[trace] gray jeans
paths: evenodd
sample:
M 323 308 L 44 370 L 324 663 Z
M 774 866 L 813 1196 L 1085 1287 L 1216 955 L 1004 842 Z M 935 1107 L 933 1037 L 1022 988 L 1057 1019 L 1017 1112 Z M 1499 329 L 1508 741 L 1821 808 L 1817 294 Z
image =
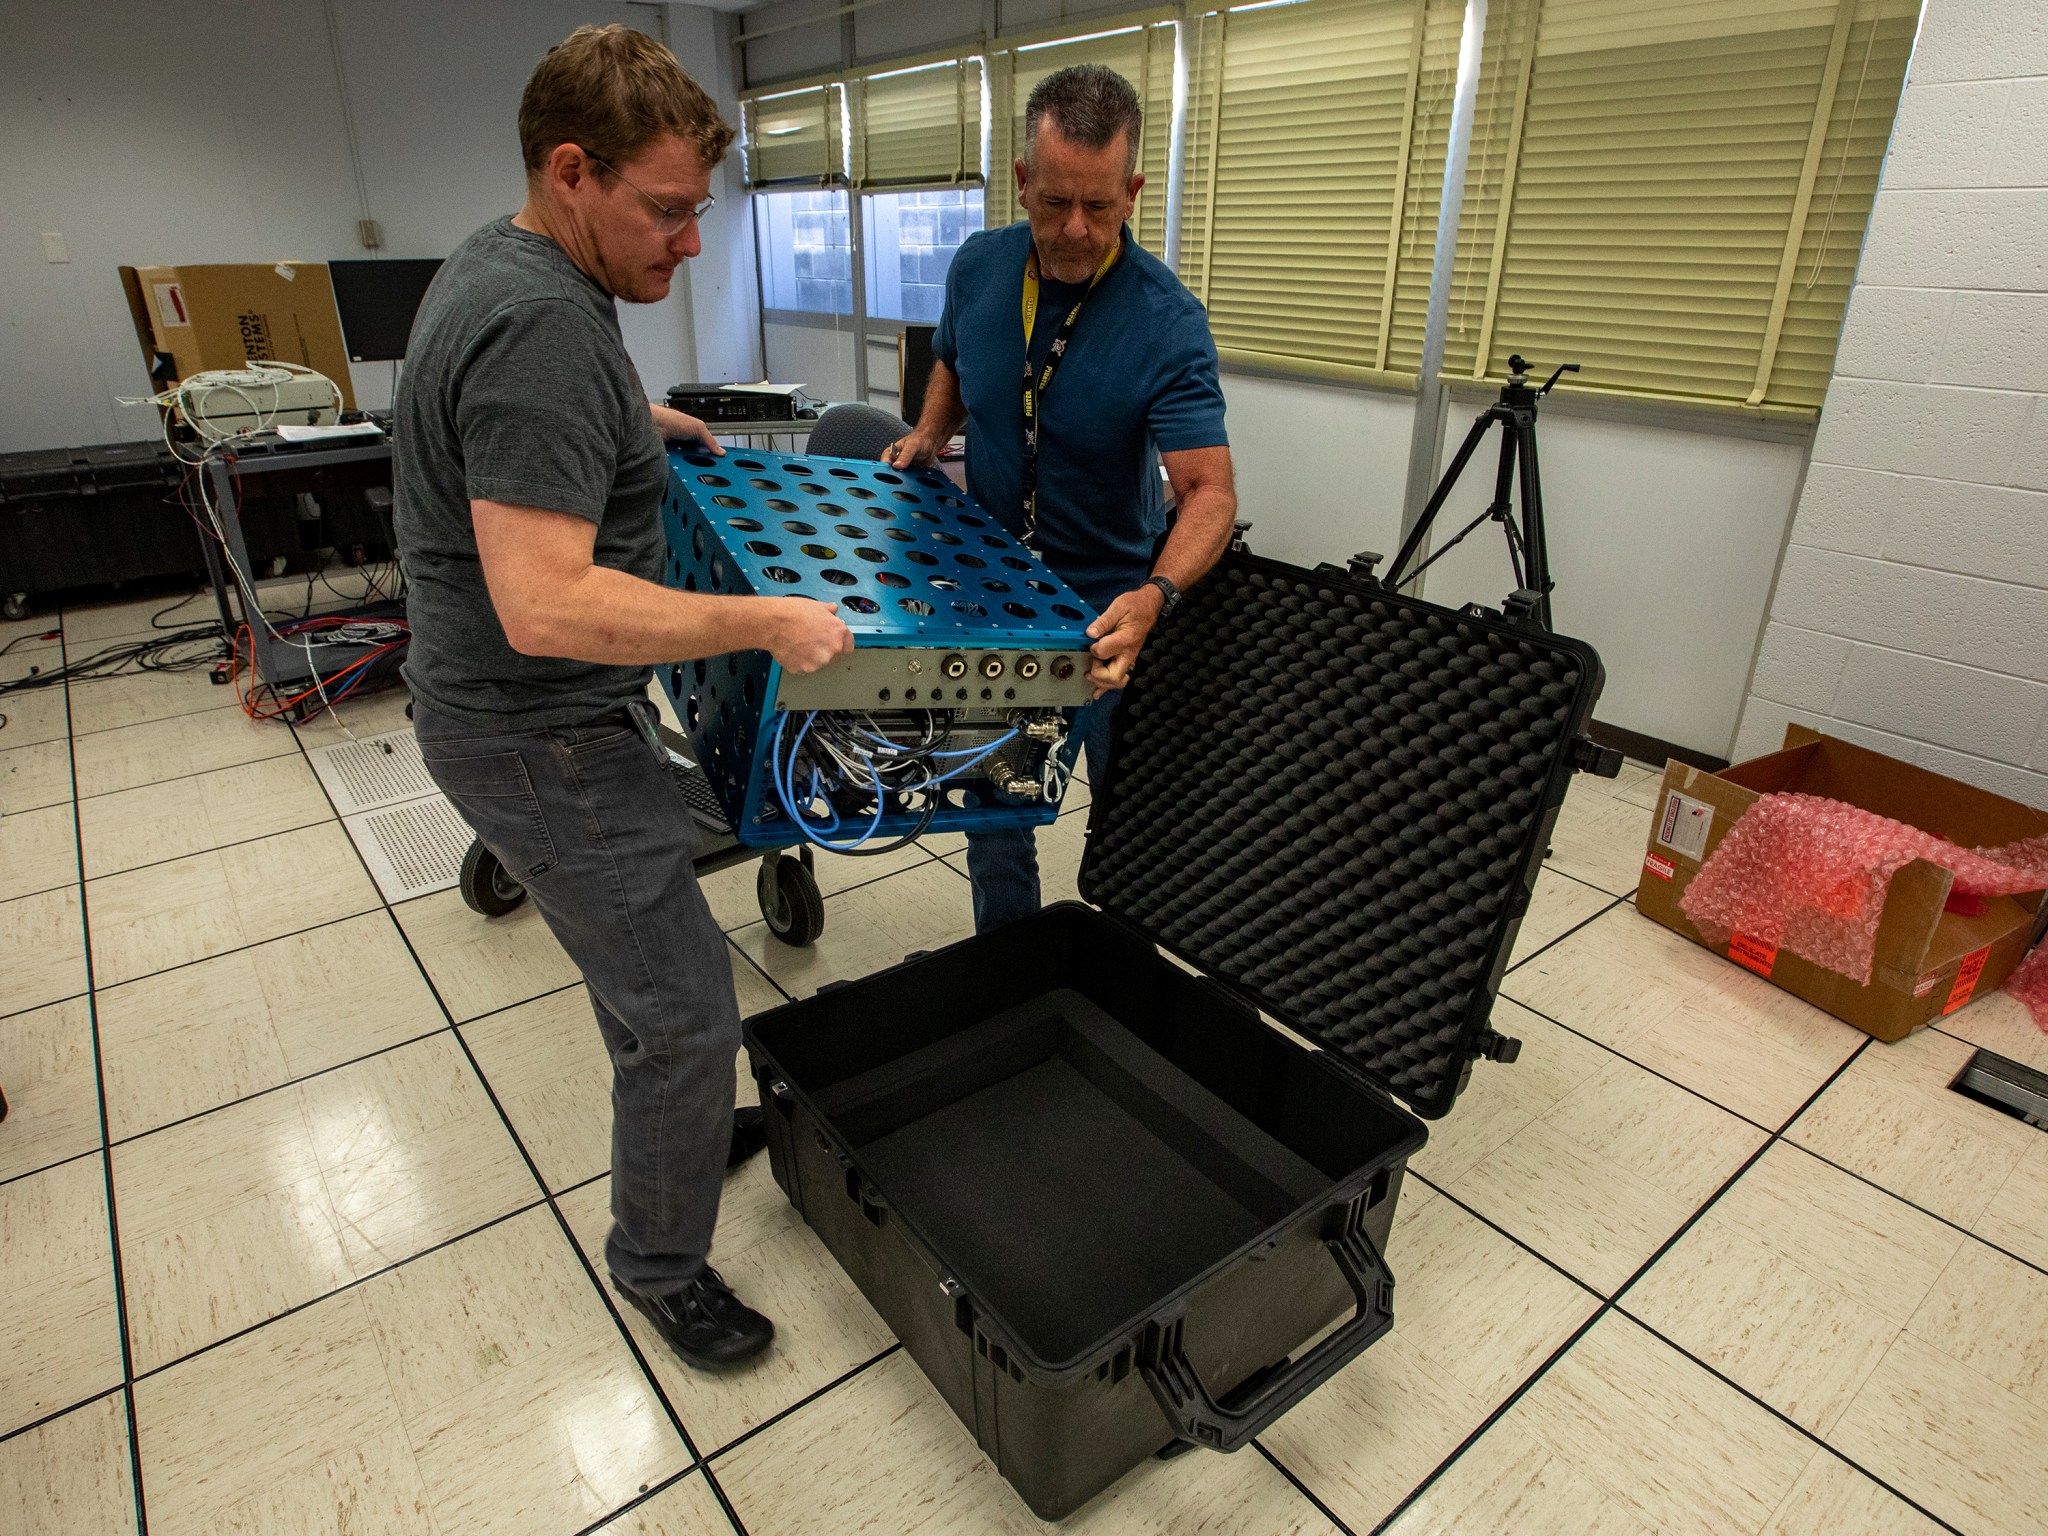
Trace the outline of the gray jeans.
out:
M 730 1143 L 740 1027 L 727 948 L 695 879 L 696 830 L 683 794 L 651 732 L 652 707 L 632 707 L 577 726 L 514 734 L 483 733 L 416 704 L 414 726 L 429 773 L 489 850 L 524 884 L 553 934 L 582 973 L 613 1068 L 611 1226 L 605 1257 L 615 1277 L 650 1296 L 677 1291 L 702 1272 L 710 1248 Z

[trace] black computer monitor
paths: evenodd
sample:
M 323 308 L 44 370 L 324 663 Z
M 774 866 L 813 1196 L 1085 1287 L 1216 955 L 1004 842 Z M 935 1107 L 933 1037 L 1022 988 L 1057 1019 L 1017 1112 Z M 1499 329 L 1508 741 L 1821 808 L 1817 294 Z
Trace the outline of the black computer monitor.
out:
M 335 260 L 327 263 L 349 357 L 352 362 L 394 361 L 403 359 L 412 323 L 424 293 L 442 262 L 438 259 Z

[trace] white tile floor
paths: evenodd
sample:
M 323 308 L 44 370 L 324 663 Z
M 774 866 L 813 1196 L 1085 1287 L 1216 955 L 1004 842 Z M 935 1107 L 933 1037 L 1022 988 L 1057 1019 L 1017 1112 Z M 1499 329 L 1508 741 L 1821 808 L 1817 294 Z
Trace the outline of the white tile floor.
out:
M 33 1533 L 159 1532 L 884 1533 L 1028 1532 L 1038 1527 L 774 1187 L 761 1159 L 729 1182 L 715 1259 L 782 1327 L 775 1350 L 752 1370 L 712 1380 L 684 1370 L 597 1284 L 607 1202 L 608 1071 L 573 970 L 530 911 L 485 923 L 447 892 L 389 908 L 373 890 L 304 759 L 337 730 L 252 724 L 210 685 L 149 677 L 8 699 L 0 744 L 0 1070 L 14 1112 L 0 1128 L 0 1529 Z M 1637 917 L 1628 905 L 1651 802 L 1648 770 L 1575 785 L 1496 1017 L 1526 1048 L 1515 1067 L 1486 1066 L 1414 1162 L 1388 1253 L 1399 1280 L 1396 1330 L 1243 1454 L 1148 1464 L 1072 1520 L 1087 1533 L 2041 1532 L 2048 1496 L 2048 1137 L 1946 1091 L 1976 1044 L 2048 1067 L 2048 1039 L 1998 996 L 1897 1047 L 1880 1046 Z M 781 947 L 756 919 L 750 867 L 707 880 L 747 1014 L 968 932 L 960 842 L 873 862 L 822 860 L 829 926 L 814 950 Z M 1085 785 L 1042 842 L 1049 895 L 1071 894 L 1086 822 Z M 62 644 L 81 649 L 144 627 L 158 603 L 69 615 Z M 403 723 L 395 697 L 351 712 L 363 735 Z

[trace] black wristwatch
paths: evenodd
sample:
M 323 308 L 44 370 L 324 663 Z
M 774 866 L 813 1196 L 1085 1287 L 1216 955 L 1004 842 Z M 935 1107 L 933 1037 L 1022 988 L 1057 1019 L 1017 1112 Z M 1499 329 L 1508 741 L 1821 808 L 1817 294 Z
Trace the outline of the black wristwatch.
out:
M 1170 616 L 1182 599 L 1181 592 L 1170 579 L 1160 575 L 1153 575 L 1148 580 L 1148 584 L 1158 589 L 1164 598 L 1160 616 L 1161 621 Z

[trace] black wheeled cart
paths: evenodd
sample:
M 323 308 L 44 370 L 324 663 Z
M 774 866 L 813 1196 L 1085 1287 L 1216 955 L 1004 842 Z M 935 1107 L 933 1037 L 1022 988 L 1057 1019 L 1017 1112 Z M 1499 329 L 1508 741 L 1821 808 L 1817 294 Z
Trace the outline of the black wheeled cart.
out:
M 1422 1119 L 1446 1113 L 1480 1055 L 1511 1062 L 1518 1046 L 1489 1029 L 1489 1010 L 1575 764 L 1603 671 L 1586 644 L 1390 594 L 1368 581 L 1231 554 L 1154 637 L 1116 722 L 1108 781 L 1096 788 L 1079 888 L 1096 909 L 1074 902 L 753 1018 L 744 1035 L 769 1125 L 773 1175 L 1007 1479 L 1040 1518 L 1063 1518 L 1148 1456 L 1192 1447 L 1236 1451 L 1391 1328 L 1394 1281 L 1384 1253 L 1407 1159 L 1425 1142 Z

